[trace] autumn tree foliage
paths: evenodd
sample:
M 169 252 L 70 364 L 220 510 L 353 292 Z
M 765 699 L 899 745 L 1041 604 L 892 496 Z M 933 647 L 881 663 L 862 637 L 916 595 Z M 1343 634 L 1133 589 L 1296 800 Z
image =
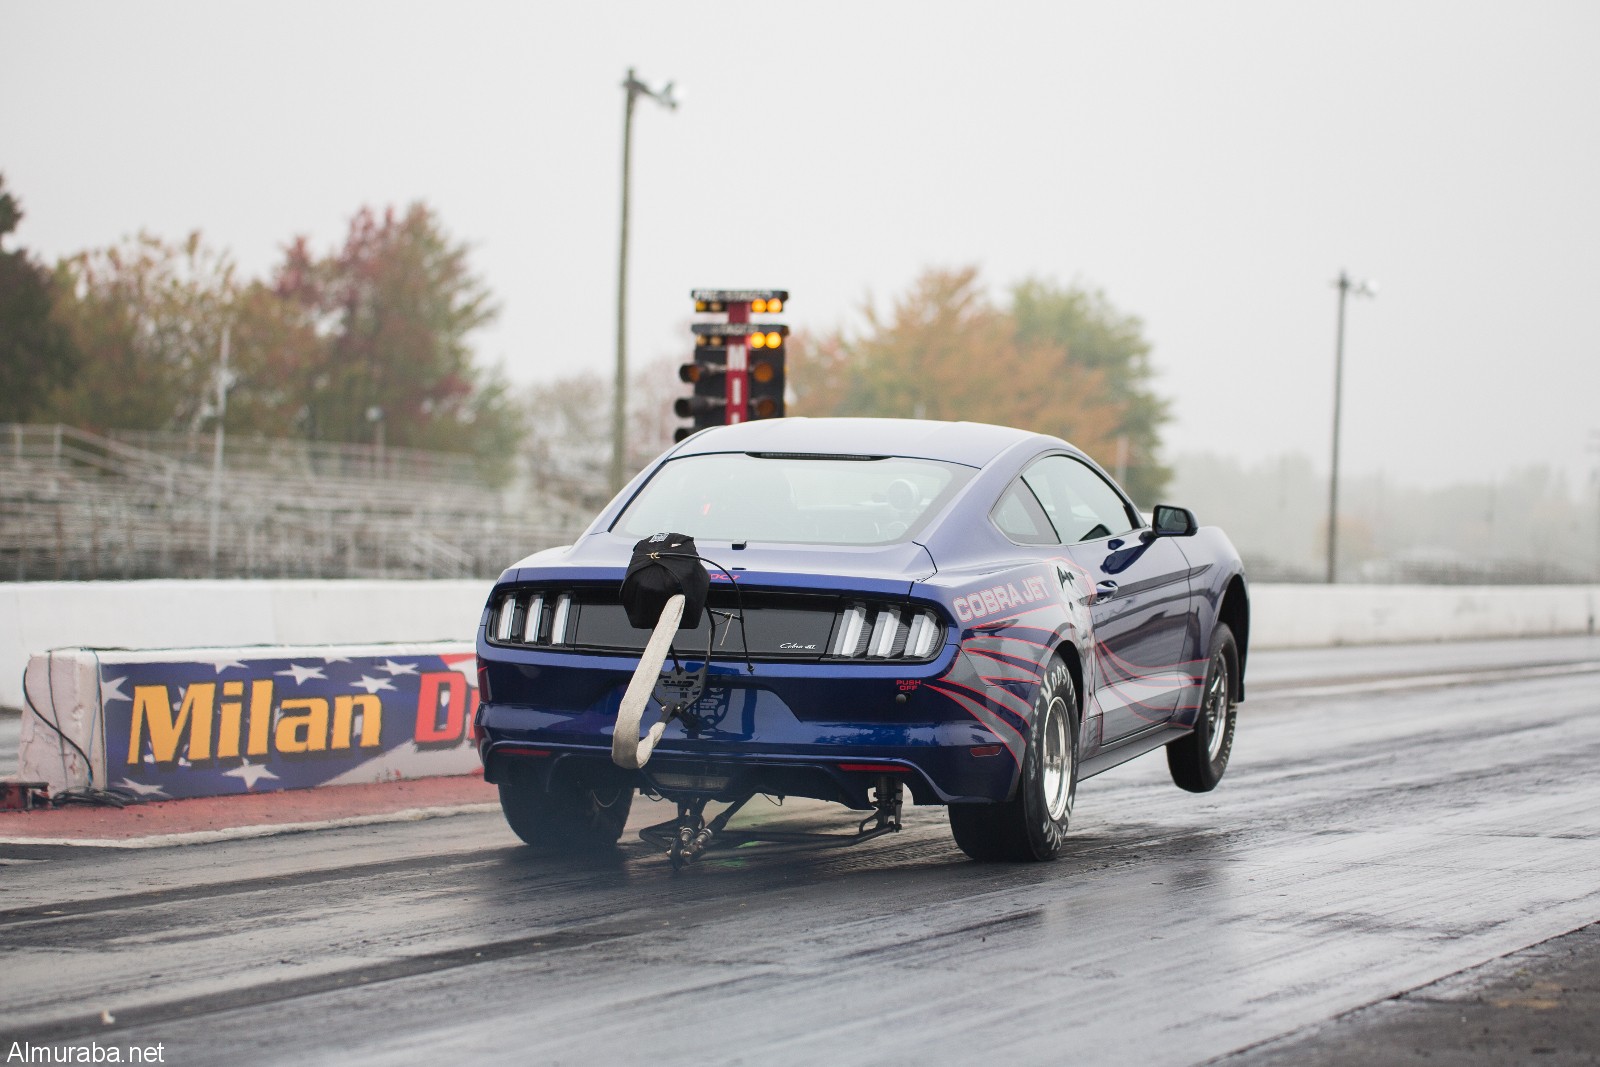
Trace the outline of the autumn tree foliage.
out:
M 885 315 L 867 305 L 864 330 L 795 339 L 788 370 L 794 396 L 790 414 L 881 416 L 975 421 L 1017 426 L 1063 437 L 1112 468 L 1125 456 L 1127 488 L 1143 504 L 1151 503 L 1170 475 L 1156 460 L 1159 425 L 1167 418 L 1165 404 L 1152 392 L 1148 350 L 1138 320 L 1115 311 L 1101 294 L 1030 281 L 1014 288 L 1010 308 L 997 307 L 987 296 L 976 268 L 926 271 Z
M 1070 378 L 1080 368 L 1100 374 L 1105 389 L 1120 407 L 1120 419 L 1111 439 L 1112 450 L 1091 453 L 1108 466 L 1119 463 L 1126 467 L 1126 487 L 1140 503 L 1153 503 L 1172 477 L 1172 470 L 1159 460 L 1161 426 L 1170 419 L 1169 403 L 1154 391 L 1149 342 L 1144 338 L 1142 321 L 1115 308 L 1102 292 L 1075 287 L 1063 288 L 1037 280 L 1028 280 L 1013 288 L 1011 313 L 1019 337 L 1024 343 L 1053 345 L 1066 354 L 1060 372 Z
M 239 286 L 229 257 L 205 245 L 197 232 L 174 244 L 145 233 L 112 247 L 80 253 L 57 264 L 54 311 L 84 359 L 71 383 L 54 391 L 44 413 L 51 419 L 86 429 L 183 429 L 198 426 L 212 395 L 222 330 Z
M 529 435 L 523 452 L 529 459 L 535 487 L 576 503 L 590 514 L 610 500 L 609 471 L 611 448 L 610 398 L 613 385 L 610 375 L 586 372 L 530 387 L 523 398 Z M 627 397 L 627 450 L 623 464 L 630 477 L 672 444 L 674 431 L 684 423 L 673 414 L 672 403 L 684 388 L 676 373 L 683 358 L 666 355 L 634 368 L 630 374 Z
M 260 375 L 293 423 L 308 437 L 319 440 L 364 441 L 372 438 L 375 420 L 382 418 L 390 444 L 451 451 L 512 452 L 516 440 L 504 383 L 474 367 L 470 334 L 493 319 L 496 311 L 486 287 L 469 269 L 466 246 L 451 241 L 430 208 L 416 203 L 404 212 L 361 210 L 352 219 L 342 247 L 318 257 L 301 238 L 290 244 L 270 284 L 272 295 L 285 304 L 256 324 L 262 335 L 244 339 L 254 349 Z
M 22 422 L 46 404 L 51 390 L 69 383 L 81 359 L 66 330 L 52 316 L 54 278 L 50 270 L 33 259 L 24 249 L 4 250 L 3 241 L 15 230 L 23 215 L 19 202 L 5 188 L 4 178 L 0 175 L 0 422 Z
M 147 234 L 62 261 L 55 276 L 54 313 L 84 358 L 76 379 L 55 389 L 42 415 L 93 430 L 187 430 L 209 423 L 224 329 L 230 332 L 230 368 L 226 426 L 229 431 L 347 443 L 372 443 L 381 431 L 387 445 L 479 453 L 491 478 L 508 477 L 521 430 L 503 378 L 474 364 L 471 335 L 496 313 L 486 286 L 470 269 L 467 246 L 452 240 L 430 208 L 416 203 L 404 211 L 357 211 L 340 246 L 318 255 L 303 237 L 290 242 L 268 280 L 241 279 L 230 257 L 207 246 L 197 232 L 176 245 Z

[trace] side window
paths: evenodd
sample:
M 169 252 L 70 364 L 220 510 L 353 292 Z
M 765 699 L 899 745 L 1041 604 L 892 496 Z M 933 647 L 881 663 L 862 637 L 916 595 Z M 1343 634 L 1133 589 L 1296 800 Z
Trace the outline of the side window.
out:
M 991 520 L 1012 542 L 1025 545 L 1046 545 L 1058 543 L 1054 530 L 1034 495 L 1020 479 L 1011 484 L 991 512 Z
M 1021 476 L 1037 497 L 1064 543 L 1070 544 L 1101 539 L 1130 531 L 1137 526 L 1122 498 L 1103 477 L 1085 464 L 1070 456 L 1056 455 L 1038 460 Z

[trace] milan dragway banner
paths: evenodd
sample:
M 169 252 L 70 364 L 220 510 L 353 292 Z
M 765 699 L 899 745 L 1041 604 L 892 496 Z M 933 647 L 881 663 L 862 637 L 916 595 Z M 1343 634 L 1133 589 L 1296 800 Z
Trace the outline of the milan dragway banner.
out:
M 470 643 L 228 648 L 137 651 L 75 649 L 32 655 L 27 668 L 19 763 L 22 777 L 49 782 L 52 792 L 91 787 L 121 789 L 152 799 L 223 795 L 475 772 L 480 766 L 470 735 L 478 701 L 475 657 Z

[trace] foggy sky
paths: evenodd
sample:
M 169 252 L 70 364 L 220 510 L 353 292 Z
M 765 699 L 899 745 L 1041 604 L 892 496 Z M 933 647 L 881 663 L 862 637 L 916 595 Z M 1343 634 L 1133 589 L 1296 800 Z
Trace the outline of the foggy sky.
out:
M 327 250 L 358 206 L 428 201 L 472 257 L 504 309 L 478 348 L 521 383 L 612 365 L 623 74 L 631 64 L 653 84 L 672 78 L 687 89 L 675 114 L 641 100 L 635 124 L 630 349 L 634 363 L 687 351 L 688 290 L 703 286 L 784 286 L 794 293 L 786 320 L 798 330 L 851 326 L 868 298 L 884 306 L 925 267 L 979 264 L 997 295 L 1027 276 L 1090 284 L 1144 320 L 1174 413 L 1167 449 L 1257 457 L 1297 450 L 1327 464 L 1336 297 L 1330 283 L 1342 267 L 1382 283 L 1379 298 L 1352 304 L 1347 334 L 1346 469 L 1430 482 L 1476 478 L 1528 463 L 1552 463 L 1580 482 L 1598 458 L 1585 447 L 1600 425 L 1600 64 L 1600 6 L 1584 3 L 1136 3 L 322 4 L 110 3 L 4 0 L 0 63 L 0 169 L 28 212 L 14 241 L 52 258 L 144 230 L 174 239 L 198 228 L 251 274 L 265 273 L 295 233 Z

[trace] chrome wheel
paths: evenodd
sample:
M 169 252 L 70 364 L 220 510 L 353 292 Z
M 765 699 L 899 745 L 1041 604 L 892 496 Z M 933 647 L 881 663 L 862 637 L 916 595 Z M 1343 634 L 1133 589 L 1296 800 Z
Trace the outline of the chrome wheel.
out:
M 1065 702 L 1057 696 L 1047 707 L 1042 728 L 1041 764 L 1042 790 L 1049 818 L 1059 822 L 1067 813 L 1072 799 L 1073 750 L 1069 733 L 1070 721 Z
M 1204 717 L 1207 725 L 1207 757 L 1214 762 L 1221 753 L 1226 739 L 1230 697 L 1229 670 L 1226 658 L 1219 653 L 1212 661 L 1210 676 L 1201 713 Z

